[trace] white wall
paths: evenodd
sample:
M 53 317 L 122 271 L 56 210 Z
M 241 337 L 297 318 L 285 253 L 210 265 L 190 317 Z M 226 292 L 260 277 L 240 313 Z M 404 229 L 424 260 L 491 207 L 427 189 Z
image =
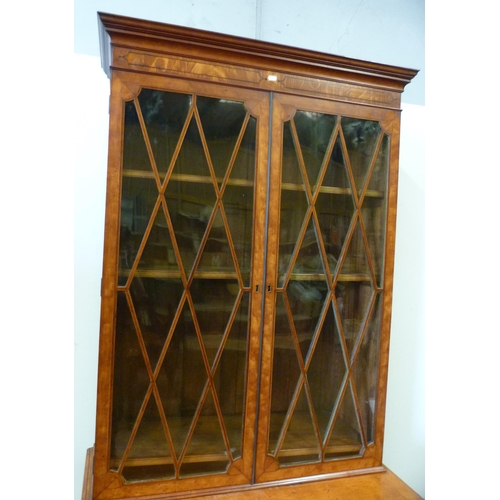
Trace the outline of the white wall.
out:
M 97 11 L 127 15 L 244 36 L 380 62 L 423 69 L 423 1 L 374 0 L 366 2 L 310 0 L 305 10 L 301 0 L 242 0 L 237 3 L 230 0 L 178 0 L 167 3 L 159 0 L 144 0 L 139 3 L 114 0 L 75 0 L 75 25 L 74 92 L 79 95 L 74 112 L 79 116 L 75 160 L 75 281 L 74 285 L 75 307 L 75 470 L 75 499 L 80 498 L 86 449 L 93 445 L 94 437 L 98 339 L 105 187 L 109 82 L 101 69 L 98 56 Z M 424 214 L 423 161 L 423 75 L 422 71 L 403 95 L 404 105 L 401 140 L 400 191 L 398 205 L 398 229 L 395 270 L 394 306 L 388 394 L 384 462 L 420 494 L 424 494 L 423 342 L 424 296 L 423 270 Z
M 94 56 L 75 55 L 74 62 L 75 90 L 80 97 L 76 102 L 76 112 L 79 118 L 76 122 L 74 169 L 74 268 L 74 355 L 75 393 L 74 401 L 75 449 L 74 473 L 75 500 L 81 498 L 81 493 L 86 449 L 94 445 L 97 378 L 97 364 L 100 312 L 100 289 L 102 269 L 108 134 L 109 81 L 100 66 L 100 59 Z

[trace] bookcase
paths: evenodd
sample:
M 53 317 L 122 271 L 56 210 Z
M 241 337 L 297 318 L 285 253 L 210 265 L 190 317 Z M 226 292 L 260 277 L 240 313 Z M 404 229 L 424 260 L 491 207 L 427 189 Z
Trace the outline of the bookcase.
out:
M 216 494 L 251 495 L 258 491 L 271 495 L 302 481 L 319 490 L 342 477 L 374 476 L 371 480 L 392 481 L 393 475 L 381 465 L 392 297 L 401 93 L 417 71 L 187 28 L 101 13 L 99 17 L 103 68 L 110 78 L 110 125 L 95 445 L 90 451 L 83 498 L 106 499 L 199 498 Z

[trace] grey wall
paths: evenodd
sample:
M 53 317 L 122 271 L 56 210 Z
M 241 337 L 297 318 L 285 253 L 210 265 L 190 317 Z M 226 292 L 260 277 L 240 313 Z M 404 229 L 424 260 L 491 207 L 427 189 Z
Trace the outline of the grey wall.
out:
M 72 112 L 76 116 L 75 145 L 74 310 L 75 340 L 74 372 L 75 378 L 75 430 L 74 483 L 75 499 L 80 499 L 86 448 L 92 447 L 94 438 L 98 340 L 106 172 L 109 82 L 100 67 L 96 12 L 102 11 L 254 38 L 362 59 L 420 69 L 420 73 L 403 93 L 400 172 L 394 290 L 394 308 L 392 324 L 384 459 L 384 463 L 418 492 L 424 496 L 424 325 L 423 284 L 424 266 L 424 7 L 424 0 L 310 0 L 305 3 L 301 0 L 145 0 L 139 2 L 116 0 L 74 0 L 74 74 L 72 95 L 77 95 Z

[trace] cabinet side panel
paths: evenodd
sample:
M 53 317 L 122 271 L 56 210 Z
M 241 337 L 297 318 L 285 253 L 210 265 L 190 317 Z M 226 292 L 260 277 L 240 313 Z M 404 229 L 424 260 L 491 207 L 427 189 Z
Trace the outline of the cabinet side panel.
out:
M 117 268 L 117 255 L 116 250 L 118 242 L 120 193 L 121 185 L 122 137 L 123 105 L 121 96 L 122 86 L 120 79 L 112 76 L 111 84 L 108 166 L 104 250 L 104 260 L 101 293 L 101 319 L 100 334 L 96 429 L 96 436 L 94 452 L 94 479 L 93 494 L 96 498 L 109 484 L 114 478 L 107 475 L 109 460 L 109 450 L 108 439 L 110 428 L 110 415 L 112 396 L 112 377 L 114 349 L 115 306 L 115 288 Z
M 384 274 L 384 296 L 381 334 L 380 355 L 378 405 L 376 416 L 376 439 L 381 445 L 377 450 L 377 459 L 380 464 L 382 460 L 387 385 L 391 319 L 392 308 L 395 241 L 398 181 L 399 168 L 400 122 L 400 112 L 394 112 L 389 114 L 385 124 L 385 130 L 390 137 L 390 155 L 388 189 L 388 201 L 387 206 L 385 259 Z

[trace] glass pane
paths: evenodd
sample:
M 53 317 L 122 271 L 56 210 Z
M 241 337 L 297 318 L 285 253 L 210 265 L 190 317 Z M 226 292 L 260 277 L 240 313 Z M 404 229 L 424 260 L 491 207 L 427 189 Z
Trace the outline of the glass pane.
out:
M 147 394 L 150 385 L 150 381 L 144 358 L 141 349 L 134 323 L 134 318 L 124 292 L 120 292 L 117 299 L 115 351 L 114 364 L 112 429 L 111 446 L 111 469 L 117 470 L 123 457 L 134 427 Z
M 207 143 L 211 159 L 216 176 L 220 185 L 227 171 L 232 156 L 235 150 L 236 144 L 241 131 L 246 114 L 244 103 L 201 96 L 197 98 L 197 106 L 202 126 L 205 139 Z
M 155 461 L 149 458 L 148 465 L 137 465 L 137 463 L 132 460 L 127 461 L 122 473 L 127 482 L 140 481 L 148 481 L 174 479 L 175 475 L 175 468 L 173 463 L 150 463 Z M 156 461 L 160 462 L 164 462 L 165 459 L 161 458 Z
M 301 185 L 303 182 L 299 158 L 293 136 L 291 122 L 285 122 L 283 126 L 283 139 L 282 162 L 282 182 L 286 184 L 291 183 L 289 184 Z
M 145 411 L 140 423 L 133 443 L 124 465 L 123 474 L 124 478 L 128 481 L 163 479 L 173 478 L 175 474 L 175 470 L 170 450 L 162 424 L 160 415 L 154 397 L 151 397 Z
M 325 460 L 330 460 L 342 457 L 357 456 L 362 452 L 362 437 L 359 425 L 358 413 L 355 406 L 353 392 L 349 382 L 337 413 L 330 438 L 325 449 Z
M 327 310 L 327 315 L 324 322 L 309 365 L 307 376 L 317 420 L 322 439 L 325 437 L 332 414 L 340 394 L 341 387 L 346 373 L 346 367 L 338 329 L 336 324 L 332 305 L 330 304 Z
M 197 273 L 210 271 L 215 272 L 231 275 L 235 280 L 237 276 L 229 242 L 224 225 L 220 209 L 216 209 L 216 214 L 208 235 L 205 245 L 202 250 L 201 257 L 197 269 Z
M 222 353 L 215 377 L 215 384 L 220 405 L 232 453 L 234 459 L 242 455 L 242 439 L 244 408 L 245 381 L 247 346 L 247 330 L 248 332 L 250 293 L 244 293 L 234 319 Z M 235 292 L 235 287 L 230 287 L 231 294 Z
M 195 329 L 193 318 L 190 308 L 186 300 L 173 335 L 169 343 L 165 358 L 162 364 L 157 384 L 165 415 L 172 435 L 177 456 L 181 454 L 198 405 L 208 380 L 201 348 Z
M 197 128 L 196 121 L 192 118 L 185 138 L 166 189 L 165 196 L 183 263 L 185 272 L 190 273 L 214 208 L 217 197 L 199 132 Z M 217 225 L 221 226 L 221 221 L 217 219 Z
M 175 254 L 168 226 L 161 206 L 157 213 L 153 224 L 147 236 L 147 240 L 144 248 L 140 256 L 138 266 L 139 269 L 165 269 L 169 268 L 178 270 Z
M 301 247 L 297 255 L 291 278 L 286 287 L 286 292 L 293 318 L 294 326 L 304 360 L 307 353 L 329 290 L 324 269 L 324 265 L 318 242 L 317 232 L 311 218 L 303 239 Z
M 151 148 L 160 177 L 163 180 L 168 169 L 178 142 L 191 105 L 192 96 L 149 89 L 142 89 L 138 97 Z
M 351 186 L 347 169 L 346 154 L 343 148 L 340 136 L 337 136 L 329 161 L 323 176 L 321 192 L 340 194 L 349 194 Z
M 147 174 L 151 177 L 153 176 L 153 171 L 150 159 L 148 154 L 145 139 L 140 124 L 139 116 L 137 112 L 135 101 L 125 103 L 124 115 L 124 132 L 123 155 L 123 168 L 132 172 L 141 171 Z
M 136 276 L 131 283 L 130 291 L 142 337 L 152 369 L 154 370 L 159 359 L 179 306 L 183 292 L 183 287 L 180 279 L 171 279 L 151 278 Z
M 180 253 L 184 270 L 188 274 L 191 272 L 195 258 L 197 254 L 206 231 L 213 208 L 211 204 L 215 202 L 215 194 L 211 185 L 197 183 L 170 181 L 166 193 L 168 207 L 175 233 L 175 237 Z
M 367 236 L 371 259 L 374 267 L 377 284 L 382 288 L 383 263 L 385 244 L 385 228 L 387 205 L 387 189 L 389 158 L 389 137 L 384 135 L 373 171 L 371 175 L 361 209 L 364 225 Z
M 366 318 L 371 303 L 373 292 L 373 288 L 369 281 L 347 281 L 345 282 L 339 282 L 336 287 L 335 292 L 336 299 L 342 325 L 344 337 L 347 347 L 349 356 L 351 356 Z
M 319 274 L 324 276 L 325 272 L 324 262 L 321 253 L 317 231 L 313 219 L 310 219 L 301 243 L 300 249 L 297 255 L 292 276 L 301 275 L 317 275 Z
M 368 443 L 373 442 L 374 438 L 375 417 L 379 359 L 380 327 L 382 311 L 382 300 L 383 296 L 380 292 L 377 296 L 375 304 L 365 332 L 354 364 L 353 375 L 360 407 L 361 417 Z
M 229 326 L 229 321 L 233 313 L 236 301 L 236 296 L 234 292 L 239 290 L 238 284 L 236 280 L 220 280 L 194 279 L 190 289 L 197 320 L 202 336 L 206 353 L 211 367 L 220 347 L 223 336 Z
M 253 185 L 254 180 L 255 166 L 256 140 L 256 128 L 257 122 L 255 117 L 249 116 L 246 125 L 240 146 L 236 152 L 236 156 L 231 171 L 231 176 L 233 180 L 237 179 L 241 181 L 245 180 Z
M 251 262 L 251 249 L 253 226 L 253 206 L 255 159 L 256 121 L 255 117 L 250 117 L 247 124 L 241 145 L 237 152 L 227 185 L 223 194 L 223 204 L 235 254 L 244 285 L 249 287 Z
M 328 293 L 327 283 L 317 280 L 313 281 L 297 280 L 298 281 L 291 280 L 288 285 L 287 290 L 287 296 L 289 303 L 295 329 L 300 347 L 302 358 L 305 360 L 324 306 L 325 299 Z
M 224 472 L 229 464 L 229 458 L 223 438 L 223 434 L 219 420 L 215 410 L 215 403 L 210 389 L 204 403 L 200 416 L 198 419 L 181 465 L 180 473 L 181 477 L 204 474 L 217 473 Z
M 341 123 L 354 180 L 359 195 L 363 187 L 374 155 L 381 130 L 379 123 L 374 121 L 343 117 Z
M 305 164 L 309 182 L 313 188 L 317 183 L 318 176 L 328 148 L 331 142 L 332 136 L 337 120 L 337 116 L 298 110 L 295 115 L 293 120 L 295 125 L 300 146 L 301 153 Z
M 301 371 L 299 365 L 288 314 L 285 307 L 284 298 L 282 293 L 276 293 L 276 316 L 274 345 L 273 368 L 270 424 L 269 445 L 269 453 L 274 454 L 283 425 L 294 396 Z
M 299 463 L 320 461 L 320 445 L 306 395 L 305 385 L 303 385 L 297 401 L 293 415 L 288 426 L 283 444 L 278 454 L 278 459 L 282 465 L 294 465 Z
M 350 187 L 346 166 L 344 161 L 340 139 L 337 138 L 331 157 L 326 167 L 320 188 L 316 200 L 315 208 L 319 223 L 321 235 L 327 256 L 329 269 L 332 274 L 337 271 L 338 263 L 355 211 L 355 206 Z
M 125 103 L 125 115 L 123 169 L 120 226 L 120 251 L 118 284 L 125 285 L 131 268 L 135 260 L 140 245 L 158 197 L 158 192 L 154 176 L 154 172 L 149 158 L 136 107 L 135 101 Z
M 341 274 L 348 274 L 357 275 L 359 279 L 363 279 L 370 280 L 370 270 L 369 268 L 367 254 L 362 231 L 358 220 L 355 227 L 346 252 L 346 256 L 341 269 Z
M 298 239 L 303 227 L 305 218 L 309 204 L 306 195 L 305 186 L 303 182 L 297 155 L 293 141 L 290 122 L 285 122 L 284 127 L 283 154 L 282 189 L 281 196 L 280 220 L 287 222 L 280 225 L 279 271 L 279 287 L 283 286 L 287 273 L 290 272 L 291 260 Z

